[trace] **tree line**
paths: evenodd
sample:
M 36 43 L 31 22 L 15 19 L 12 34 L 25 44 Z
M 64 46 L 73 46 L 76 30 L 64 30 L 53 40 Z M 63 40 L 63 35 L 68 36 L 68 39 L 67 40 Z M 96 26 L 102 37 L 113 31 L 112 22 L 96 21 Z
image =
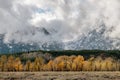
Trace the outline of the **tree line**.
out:
M 77 55 L 65 56 L 67 55 L 59 56 L 57 57 L 48 61 L 45 61 L 45 59 L 41 57 L 36 57 L 34 61 L 28 60 L 26 62 L 22 62 L 20 58 L 21 57 L 16 57 L 12 55 L 9 56 L 3 55 L 0 58 L 0 71 L 32 71 L 30 72 L 35 71 L 120 71 L 120 61 L 119 59 L 111 58 L 113 57 L 108 57 L 104 58 L 100 56 L 96 57 L 93 56 L 88 59 L 85 60 L 83 56 L 79 55 L 75 56 Z

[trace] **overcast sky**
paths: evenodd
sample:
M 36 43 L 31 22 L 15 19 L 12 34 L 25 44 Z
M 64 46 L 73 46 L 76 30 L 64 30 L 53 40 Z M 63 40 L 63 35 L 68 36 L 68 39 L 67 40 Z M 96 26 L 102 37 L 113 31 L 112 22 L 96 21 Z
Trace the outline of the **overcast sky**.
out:
M 20 42 L 24 43 L 28 43 L 35 42 L 35 43 L 40 42 L 45 43 L 43 42 L 54 41 L 66 42 L 71 41 L 76 39 L 82 35 L 87 33 L 92 30 L 100 27 L 101 23 L 104 23 L 106 26 L 106 32 L 104 35 L 107 37 L 120 39 L 120 35 L 119 37 L 120 31 L 120 0 L 0 0 L 0 34 L 4 34 L 5 35 L 4 40 L 5 43 L 8 43 L 12 41 L 13 39 L 16 43 Z M 49 35 L 47 35 L 42 31 L 43 29 L 47 30 L 49 33 Z

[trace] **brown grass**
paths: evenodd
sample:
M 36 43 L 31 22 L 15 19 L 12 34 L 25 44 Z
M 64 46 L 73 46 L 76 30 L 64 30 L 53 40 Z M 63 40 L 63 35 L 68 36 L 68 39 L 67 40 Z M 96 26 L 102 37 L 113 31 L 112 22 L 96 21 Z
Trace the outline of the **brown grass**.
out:
M 0 72 L 0 80 L 120 80 L 120 72 Z

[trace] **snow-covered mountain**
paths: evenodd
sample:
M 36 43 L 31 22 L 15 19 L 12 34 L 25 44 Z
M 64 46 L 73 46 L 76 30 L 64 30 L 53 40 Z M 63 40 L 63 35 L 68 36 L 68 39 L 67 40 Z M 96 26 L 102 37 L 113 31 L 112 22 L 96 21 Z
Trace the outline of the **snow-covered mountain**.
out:
M 81 36 L 82 37 L 78 37 L 77 40 L 76 40 L 69 42 L 65 45 L 69 46 L 65 48 L 68 48 L 66 49 L 77 50 L 83 50 L 81 49 L 90 50 L 96 49 L 105 50 L 113 50 L 118 49 L 119 51 L 120 47 L 120 39 L 114 39 L 104 35 L 108 32 L 111 32 L 109 31 L 111 30 L 107 31 L 106 27 L 104 23 L 102 23 L 99 27 L 99 28 L 94 29 L 86 34 Z
M 41 49 L 44 50 L 72 50 L 93 49 L 99 49 L 103 50 L 114 49 L 120 49 L 120 35 L 119 37 L 120 31 L 120 0 L 68 0 L 17 0 L 0 0 L 0 53 L 15 52 L 28 51 Z
M 64 48 L 64 47 L 61 43 L 55 42 L 41 43 L 36 44 L 38 43 L 30 43 L 24 44 L 26 43 L 19 43 L 21 42 L 17 43 L 16 43 L 13 41 L 9 43 L 4 43 L 4 36 L 2 35 L 0 35 L 0 53 L 9 53 L 22 52 L 30 51 L 39 50 L 63 50 Z
M 79 50 L 86 49 L 90 50 L 94 49 L 107 50 L 120 49 L 120 40 L 118 39 L 112 39 L 108 37 L 105 36 L 106 32 L 106 28 L 104 24 L 101 24 L 99 27 L 99 28 L 94 29 L 86 34 L 83 35 L 72 41 L 64 42 L 60 42 L 62 43 L 55 41 L 54 41 L 43 43 L 39 42 L 41 43 L 30 43 L 26 44 L 22 43 L 14 43 L 14 41 L 13 41 L 10 43 L 4 43 L 4 37 L 2 34 L 0 37 L 0 53 L 17 52 L 25 51 L 40 50 L 40 49 L 43 50 Z M 44 33 L 45 34 L 47 35 L 45 36 L 50 36 L 50 32 L 46 29 L 42 29 Z
M 74 41 L 67 43 L 67 45 L 69 45 L 68 49 L 70 49 L 74 50 L 75 48 L 75 50 L 88 49 L 92 50 L 93 49 L 98 49 L 105 50 L 112 49 L 113 48 L 112 43 L 113 41 L 111 39 L 107 38 L 104 36 L 105 30 L 105 29 L 104 25 L 101 25 L 102 28 L 98 30 L 99 29 L 95 29 L 84 35 L 81 35 L 83 36 Z

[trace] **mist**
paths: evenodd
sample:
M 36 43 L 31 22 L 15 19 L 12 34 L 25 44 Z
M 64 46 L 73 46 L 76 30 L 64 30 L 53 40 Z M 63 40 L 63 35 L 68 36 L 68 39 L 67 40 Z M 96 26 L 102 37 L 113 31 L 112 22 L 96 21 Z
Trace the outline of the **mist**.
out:
M 120 0 L 0 0 L 0 34 L 4 34 L 4 43 L 8 44 L 12 42 L 13 40 L 15 44 L 19 43 L 28 44 L 35 43 L 40 45 L 45 43 L 50 44 L 56 42 L 61 43 L 59 44 L 64 44 L 66 49 L 70 49 L 68 43 L 66 46 L 66 43 L 73 42 L 83 37 L 84 35 L 86 36 L 90 35 L 88 34 L 94 30 L 98 31 L 98 33 L 101 28 L 105 29 L 103 34 L 102 35 L 105 40 L 106 38 L 106 41 L 110 40 L 114 41 L 110 44 L 114 49 L 119 49 L 118 46 L 120 47 L 117 43 L 120 42 L 120 35 L 119 37 L 120 31 Z M 102 27 L 101 24 L 105 24 Z

